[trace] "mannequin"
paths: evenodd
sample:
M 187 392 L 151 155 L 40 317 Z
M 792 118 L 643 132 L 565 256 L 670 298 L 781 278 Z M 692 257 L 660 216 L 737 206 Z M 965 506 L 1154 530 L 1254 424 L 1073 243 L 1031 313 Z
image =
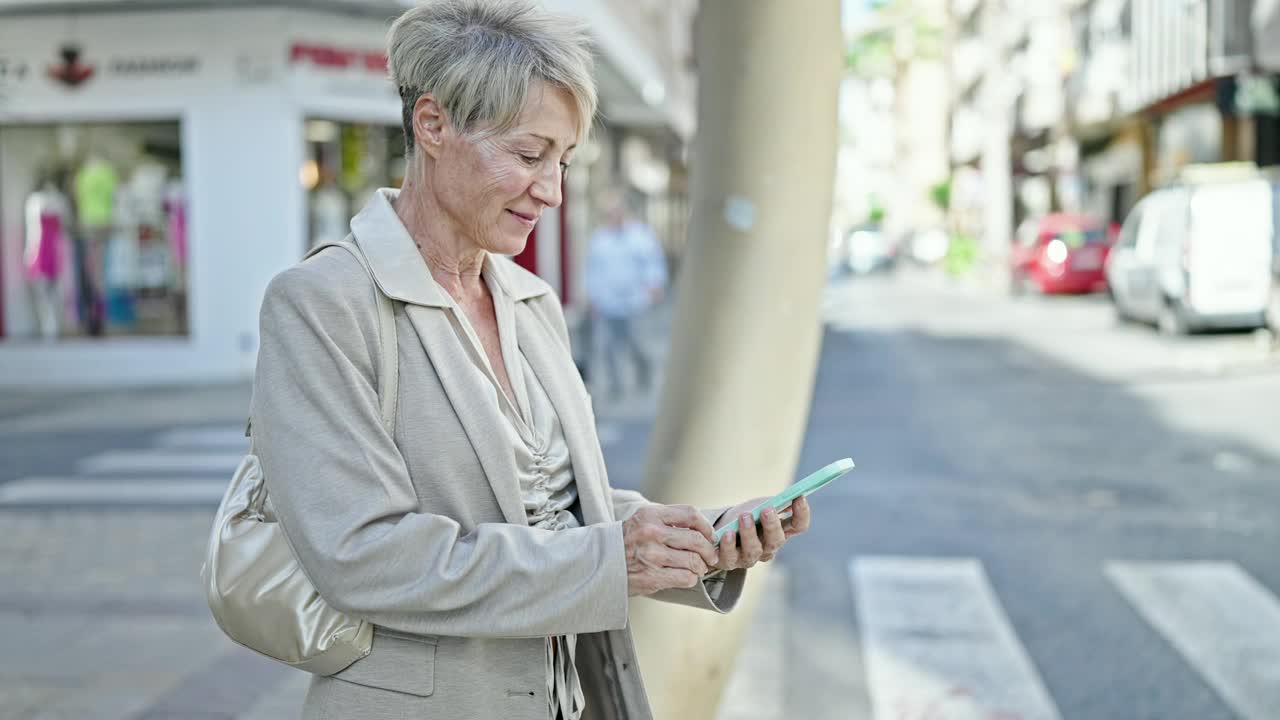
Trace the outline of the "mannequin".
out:
M 168 179 L 168 171 L 165 166 L 153 160 L 144 157 L 133 170 L 128 181 L 128 190 L 132 203 L 132 207 L 139 225 L 146 225 L 158 228 L 164 224 L 164 208 L 165 190 Z
M 28 196 L 25 205 L 24 269 L 33 294 L 33 302 L 41 335 L 45 340 L 54 340 L 59 336 L 63 305 L 61 299 L 60 279 L 69 260 L 70 251 L 67 239 L 69 212 L 69 203 L 51 179 L 45 179 L 37 190 Z
M 81 267 L 89 333 L 94 336 L 103 334 L 105 310 L 104 254 L 114 221 L 116 205 L 115 197 L 119 179 L 115 168 L 95 151 L 91 151 L 74 181 L 75 200 L 84 242 Z
M 101 279 L 105 321 L 108 328 L 127 328 L 135 323 L 134 299 L 139 261 L 139 216 L 138 203 L 129 185 L 120 187 L 115 194 L 111 229 L 106 234 L 108 238 L 102 253 Z

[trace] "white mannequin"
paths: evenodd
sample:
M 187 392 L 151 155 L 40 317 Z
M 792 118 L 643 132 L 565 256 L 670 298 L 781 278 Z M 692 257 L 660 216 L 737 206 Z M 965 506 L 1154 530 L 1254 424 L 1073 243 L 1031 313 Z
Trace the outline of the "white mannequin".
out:
M 133 170 L 128 183 L 128 193 L 131 197 L 133 211 L 138 224 L 148 225 L 159 228 L 164 225 L 164 201 L 166 185 L 168 180 L 168 169 L 163 165 L 151 160 L 144 159 Z
M 69 230 L 69 202 L 51 181 L 46 180 L 39 189 L 29 195 L 25 204 L 25 225 L 24 266 L 29 285 L 32 290 L 37 322 L 43 339 L 54 340 L 59 336 L 62 309 L 60 279 L 65 276 L 64 270 L 71 261 L 71 250 L 67 234 Z
M 84 256 L 82 260 L 82 271 L 88 281 L 87 316 L 86 321 L 91 335 L 101 335 L 105 327 L 105 254 L 119 204 L 117 200 L 119 179 L 111 163 L 95 149 L 91 150 L 76 176 L 74 182 L 77 210 L 84 239 Z
M 103 290 L 107 293 L 113 290 L 126 289 L 132 291 L 137 285 L 137 274 L 139 250 L 138 234 L 139 218 L 138 207 L 133 194 L 127 191 L 117 192 L 114 197 L 113 225 L 107 236 L 106 243 L 103 249 L 102 268 Z

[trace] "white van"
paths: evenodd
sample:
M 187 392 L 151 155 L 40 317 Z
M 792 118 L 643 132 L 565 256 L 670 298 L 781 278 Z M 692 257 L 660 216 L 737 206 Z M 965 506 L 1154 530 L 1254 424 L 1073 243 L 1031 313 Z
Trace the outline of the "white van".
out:
M 1166 334 L 1181 334 L 1205 328 L 1255 328 L 1264 325 L 1270 290 L 1273 249 L 1272 187 L 1266 180 L 1256 177 L 1184 185 L 1155 191 L 1142 200 L 1128 215 L 1106 265 L 1107 282 L 1119 316 L 1155 323 Z

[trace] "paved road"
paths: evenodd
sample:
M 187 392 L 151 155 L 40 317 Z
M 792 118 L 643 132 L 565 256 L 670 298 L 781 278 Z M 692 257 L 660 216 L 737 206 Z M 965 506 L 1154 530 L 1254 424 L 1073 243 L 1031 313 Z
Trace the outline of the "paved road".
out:
M 1280 367 L 1262 355 L 1251 336 L 1227 334 L 1168 341 L 1141 327 L 1118 326 L 1098 299 L 998 299 L 910 277 L 841 282 L 830 289 L 824 310 L 829 325 L 801 470 L 850 454 L 860 469 L 817 497 L 819 526 L 791 548 L 758 614 L 721 718 L 875 718 L 879 720 L 1230 718 L 1275 720 L 1280 703 L 1280 562 L 1275 554 L 1280 524 Z M 0 576 L 14 579 L 0 586 L 0 716 L 7 718 L 278 718 L 291 717 L 306 678 L 257 659 L 222 639 L 203 607 L 195 579 L 212 501 L 244 444 L 239 434 L 248 388 L 231 386 L 173 391 L 5 398 L 0 404 Z M 638 482 L 652 403 L 644 398 L 598 409 L 613 479 L 622 486 Z
M 775 670 L 786 678 L 786 706 L 794 717 L 894 720 L 1076 718 L 1083 720 L 1158 718 L 1269 720 L 1280 717 L 1280 554 L 1280 370 L 1249 335 L 1216 335 L 1169 341 L 1142 327 L 1118 326 L 1102 299 L 1031 298 L 1020 303 L 909 279 L 847 282 L 830 290 L 826 308 L 829 324 L 801 468 L 814 468 L 846 454 L 859 460 L 857 474 L 822 492 L 820 524 L 791 550 L 785 596 L 787 654 Z

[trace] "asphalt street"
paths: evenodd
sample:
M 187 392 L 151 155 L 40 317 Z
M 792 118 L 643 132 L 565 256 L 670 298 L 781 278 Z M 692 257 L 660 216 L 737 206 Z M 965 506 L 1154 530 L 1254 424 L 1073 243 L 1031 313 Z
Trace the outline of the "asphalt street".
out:
M 855 457 L 860 469 L 816 498 L 817 527 L 789 550 L 786 707 L 797 717 L 906 719 L 1066 717 L 1092 720 L 1280 718 L 1280 640 L 1264 623 L 1280 618 L 1275 597 L 1280 584 L 1280 369 L 1253 335 L 1224 334 L 1167 340 L 1145 327 L 1118 324 L 1104 297 L 1007 299 L 908 279 L 860 278 L 833 286 L 825 303 L 828 325 L 801 470 L 847 455 Z M 1134 568 L 1164 580 L 1151 592 L 1125 596 L 1115 578 Z M 956 569 L 976 570 L 988 585 L 981 593 L 955 578 Z M 971 601 L 995 610 L 976 621 L 964 606 Z M 886 604 L 919 610 L 920 617 L 897 617 Z M 1214 584 L 1217 571 L 1241 582 Z M 882 560 L 855 573 L 860 559 Z M 1018 687 L 1040 690 L 1018 698 Z
M 1275 720 L 1280 712 L 1280 378 L 1280 363 L 1249 333 L 1164 339 L 1149 328 L 1117 324 L 1103 298 L 1005 298 L 911 274 L 834 281 L 823 304 L 827 330 L 799 474 L 850 455 L 859 469 L 814 497 L 815 528 L 788 547 L 738 663 L 721 719 L 785 717 L 894 720 L 1169 719 Z M 253 657 L 222 638 L 205 611 L 196 578 L 212 506 L 240 452 L 247 385 L 208 388 L 5 396 L 0 403 L 0 630 L 0 718 L 290 718 L 306 678 Z M 652 412 L 652 396 L 616 405 L 595 401 L 612 480 L 622 487 L 639 482 Z

